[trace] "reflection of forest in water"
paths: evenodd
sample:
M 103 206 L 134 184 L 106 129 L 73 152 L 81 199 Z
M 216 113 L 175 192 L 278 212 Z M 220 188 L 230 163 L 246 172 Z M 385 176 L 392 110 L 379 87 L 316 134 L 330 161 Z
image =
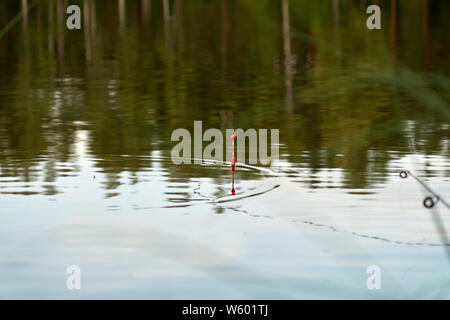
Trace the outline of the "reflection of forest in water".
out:
M 147 155 L 156 150 L 169 157 L 171 147 L 170 134 L 176 127 L 192 128 L 194 120 L 203 120 L 203 128 L 280 128 L 281 157 L 288 162 L 315 170 L 323 168 L 342 168 L 348 176 L 347 187 L 357 188 L 371 186 L 370 174 L 386 177 L 388 162 L 407 152 L 410 139 L 414 139 L 419 153 L 448 156 L 450 110 L 448 106 L 450 81 L 447 76 L 450 72 L 450 3 L 446 1 L 407 0 L 377 1 L 382 9 L 382 31 L 368 31 L 365 26 L 367 1 L 288 1 L 268 0 L 255 2 L 236 0 L 199 1 L 168 0 L 112 1 L 70 1 L 83 7 L 83 26 L 81 31 L 68 31 L 65 26 L 67 1 L 37 1 L 28 15 L 0 39 L 0 166 L 3 177 L 19 177 L 25 181 L 33 181 L 43 175 L 46 182 L 55 182 L 57 178 L 80 168 L 62 167 L 56 163 L 73 161 L 78 132 L 88 131 L 88 152 L 100 170 L 109 174 L 107 188 L 113 188 L 119 172 L 138 172 L 150 165 Z M 34 1 L 9 1 L 0 1 L 0 29 L 20 12 L 22 6 L 32 6 Z M 173 166 L 168 162 L 162 162 L 172 177 L 193 177 L 206 174 L 200 166 Z M 36 171 L 36 164 L 42 164 L 44 172 Z

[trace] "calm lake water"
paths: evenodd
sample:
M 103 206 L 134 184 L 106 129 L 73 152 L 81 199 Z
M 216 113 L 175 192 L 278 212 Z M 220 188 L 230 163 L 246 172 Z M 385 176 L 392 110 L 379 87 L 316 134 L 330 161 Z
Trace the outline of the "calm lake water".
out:
M 367 30 L 365 1 L 308 0 L 124 1 L 70 1 L 82 7 L 82 30 L 66 29 L 66 1 L 28 1 L 28 15 L 20 19 L 21 2 L 9 0 L 0 4 L 0 298 L 50 298 L 217 299 L 379 298 L 450 299 L 450 212 L 442 202 L 427 210 L 421 203 L 429 194 L 414 178 L 400 179 L 400 170 L 411 170 L 444 199 L 450 200 L 450 1 L 378 1 L 382 11 L 382 30 Z M 226 163 L 174 165 L 170 157 L 173 146 L 170 133 L 177 128 L 193 129 L 194 120 L 203 120 L 203 128 L 280 129 L 280 160 L 274 167 L 238 165 L 236 173 L 236 196 L 231 196 L 231 169 Z M 81 290 L 66 289 L 67 267 L 74 264 L 81 268 Z M 381 272 L 381 290 L 367 289 L 367 267 L 377 265 Z

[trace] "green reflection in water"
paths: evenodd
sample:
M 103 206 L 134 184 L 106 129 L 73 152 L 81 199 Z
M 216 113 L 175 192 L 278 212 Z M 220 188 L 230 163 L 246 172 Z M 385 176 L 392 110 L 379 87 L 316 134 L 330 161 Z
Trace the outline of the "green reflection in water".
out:
M 62 1 L 41 1 L 0 40 L 0 169 L 3 177 L 18 177 L 25 182 L 34 181 L 43 175 L 47 194 L 55 194 L 53 183 L 72 172 L 76 175 L 80 168 L 64 169 L 57 167 L 58 162 L 75 162 L 79 132 L 87 132 L 87 156 L 91 157 L 99 171 L 107 173 L 106 189 L 116 189 L 120 172 L 138 173 L 152 167 L 147 155 L 155 151 L 167 157 L 174 144 L 170 140 L 171 131 L 179 127 L 191 129 L 195 120 L 203 120 L 204 128 L 280 128 L 281 158 L 296 167 L 309 168 L 314 172 L 324 168 L 342 168 L 344 173 L 342 188 L 366 188 L 385 179 L 389 171 L 388 162 L 408 152 L 411 138 L 421 153 L 448 157 L 450 110 L 448 105 L 450 88 L 449 27 L 450 4 L 446 1 L 379 1 L 382 8 L 382 31 L 370 31 L 365 28 L 365 11 L 361 1 L 227 1 L 119 1 L 106 4 L 97 0 L 73 1 L 83 7 L 83 29 L 76 32 L 65 29 L 65 8 Z M 225 174 L 222 170 L 210 170 L 197 166 L 174 167 L 167 161 L 161 161 L 172 179 L 209 176 L 221 185 Z M 0 5 L 0 27 L 7 26 L 22 10 L 20 1 L 3 1 Z M 36 168 L 43 163 L 44 173 Z

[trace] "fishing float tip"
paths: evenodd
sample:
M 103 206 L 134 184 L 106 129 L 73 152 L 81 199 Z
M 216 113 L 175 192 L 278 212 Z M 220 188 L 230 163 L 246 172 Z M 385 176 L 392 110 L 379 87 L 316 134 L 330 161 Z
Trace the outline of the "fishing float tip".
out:
M 231 194 L 234 195 L 235 195 L 234 179 L 235 173 L 235 166 L 236 162 L 235 155 L 235 147 L 234 149 L 236 137 L 237 136 L 233 135 L 230 137 L 232 140 L 232 158 L 231 162 L 232 176 L 232 187 Z

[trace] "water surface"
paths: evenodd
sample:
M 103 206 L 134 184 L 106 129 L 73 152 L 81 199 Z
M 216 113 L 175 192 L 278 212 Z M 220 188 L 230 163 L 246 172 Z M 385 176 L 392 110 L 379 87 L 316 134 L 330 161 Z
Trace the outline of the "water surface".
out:
M 449 253 L 450 212 L 440 203 L 430 211 L 422 206 L 423 197 L 430 195 L 413 179 L 400 179 L 399 171 L 412 170 L 444 198 L 449 199 L 450 85 L 450 4 L 445 1 L 379 1 L 382 9 L 382 31 L 365 29 L 365 9 L 361 1 L 181 1 L 168 1 L 169 12 L 164 14 L 163 1 L 73 1 L 83 7 L 83 30 L 66 30 L 64 1 L 40 1 L 0 39 L 0 290 L 1 298 L 444 298 L 450 298 Z M 229 165 L 205 161 L 200 165 L 174 165 L 171 160 L 171 132 L 179 127 L 192 131 L 195 119 L 203 121 L 203 128 L 280 129 L 280 162 L 272 168 L 238 166 L 236 178 L 237 196 L 230 199 L 231 179 Z M 0 30 L 23 10 L 19 1 L 2 1 L 0 8 Z M 82 270 L 82 290 L 73 291 L 66 289 L 66 267 L 77 264 Z M 382 290 L 368 290 L 366 268 L 377 264 L 382 270 Z

